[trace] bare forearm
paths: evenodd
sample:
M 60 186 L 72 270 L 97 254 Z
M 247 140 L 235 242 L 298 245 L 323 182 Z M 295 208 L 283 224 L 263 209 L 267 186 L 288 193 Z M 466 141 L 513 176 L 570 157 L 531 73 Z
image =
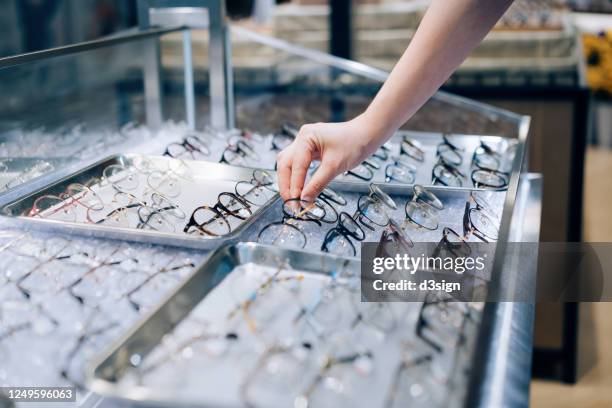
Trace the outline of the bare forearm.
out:
M 513 0 L 433 0 L 409 46 L 392 71 L 389 77 L 363 116 L 364 119 L 372 129 L 373 138 L 370 143 L 372 148 L 379 145 L 412 116 L 436 91 L 465 59 L 473 48 L 482 40 L 509 6 Z

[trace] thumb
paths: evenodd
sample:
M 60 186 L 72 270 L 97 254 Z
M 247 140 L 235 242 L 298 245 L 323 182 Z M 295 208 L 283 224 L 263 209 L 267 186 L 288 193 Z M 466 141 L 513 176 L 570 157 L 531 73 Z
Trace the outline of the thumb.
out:
M 322 162 L 321 164 L 303 190 L 300 198 L 305 201 L 312 202 L 321 192 L 326 186 L 337 174 L 337 167 L 327 162 Z

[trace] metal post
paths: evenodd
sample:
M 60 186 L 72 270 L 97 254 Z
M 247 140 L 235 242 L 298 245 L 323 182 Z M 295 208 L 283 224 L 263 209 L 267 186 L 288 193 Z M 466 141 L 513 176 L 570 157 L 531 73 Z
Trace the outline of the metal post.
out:
M 330 10 L 329 24 L 330 36 L 330 52 L 331 54 L 342 58 L 351 59 L 352 55 L 352 7 L 351 0 L 331 0 L 329 4 Z
M 140 28 L 145 28 L 151 25 L 181 25 L 187 28 L 207 28 L 209 32 L 209 71 L 211 122 L 212 126 L 222 130 L 234 127 L 234 113 L 231 56 L 231 47 L 228 30 L 225 22 L 226 12 L 224 0 L 138 0 Z M 195 100 L 193 92 L 193 71 L 190 34 L 186 33 L 183 38 L 183 47 L 185 62 L 185 95 L 187 111 L 187 120 L 190 126 L 195 123 Z M 145 75 L 150 75 L 152 83 L 154 74 L 145 70 Z M 202 14 L 203 9 L 207 11 L 206 15 Z M 150 90 L 150 94 L 154 95 L 154 90 Z M 160 76 L 156 75 L 158 84 Z M 153 62 L 146 60 L 147 65 Z
M 163 121 L 161 81 L 161 64 L 159 40 L 158 38 L 145 39 L 144 57 L 143 61 L 144 65 L 144 78 L 145 106 L 147 125 L 154 129 L 158 129 L 161 125 Z M 140 29 L 148 29 L 150 26 L 148 9 L 146 4 L 147 0 L 138 0 L 138 16 Z
M 184 89 L 187 124 L 191 130 L 195 130 L 196 125 L 195 120 L 195 104 L 194 81 L 192 55 L 191 32 L 190 28 L 183 31 L 183 46 L 184 68 Z

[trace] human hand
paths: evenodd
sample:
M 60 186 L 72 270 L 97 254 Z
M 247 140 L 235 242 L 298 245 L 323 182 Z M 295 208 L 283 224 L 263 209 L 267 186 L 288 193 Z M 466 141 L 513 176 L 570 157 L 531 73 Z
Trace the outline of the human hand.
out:
M 332 179 L 339 174 L 351 169 L 358 165 L 378 147 L 375 132 L 362 115 L 350 121 L 338 123 L 323 123 L 309 124 L 302 126 L 295 140 L 278 154 L 277 159 L 278 185 L 281 196 L 284 200 L 301 197 L 304 201 L 312 202 Z M 320 160 L 321 164 L 309 181 L 305 184 L 308 168 L 313 160 Z

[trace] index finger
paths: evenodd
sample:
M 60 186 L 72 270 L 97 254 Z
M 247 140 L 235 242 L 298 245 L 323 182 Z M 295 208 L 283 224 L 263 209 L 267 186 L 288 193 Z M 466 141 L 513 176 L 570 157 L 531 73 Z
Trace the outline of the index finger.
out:
M 290 190 L 291 164 L 290 159 L 285 159 L 282 155 L 277 162 L 277 175 L 278 181 L 279 193 L 284 200 L 290 199 Z

